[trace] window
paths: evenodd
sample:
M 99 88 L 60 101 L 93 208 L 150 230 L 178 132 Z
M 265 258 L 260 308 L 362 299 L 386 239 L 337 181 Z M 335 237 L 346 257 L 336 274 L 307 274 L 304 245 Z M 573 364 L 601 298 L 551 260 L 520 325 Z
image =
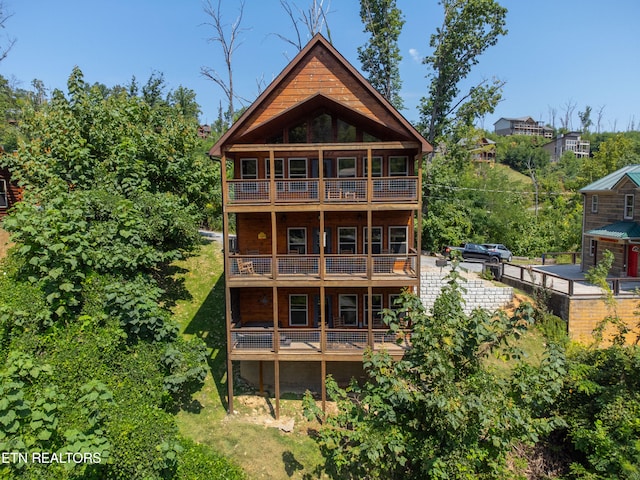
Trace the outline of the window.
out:
M 356 137 L 356 127 L 338 118 L 337 122 L 337 126 L 338 142 L 356 142 L 357 138 Z
M 382 157 L 378 156 L 374 156 L 372 159 L 372 170 L 371 177 L 382 177 Z M 363 170 L 365 178 L 368 174 L 368 160 L 366 156 L 363 160 Z
M 595 256 L 597 249 L 597 241 L 594 239 L 590 239 L 589 254 L 591 257 Z
M 331 141 L 333 137 L 332 132 L 332 119 L 330 115 L 325 113 L 318 116 L 314 118 L 311 123 L 311 143 L 327 143 Z
M 284 178 L 284 160 L 281 158 L 274 158 L 275 171 L 276 187 L 277 191 L 284 191 L 284 182 L 276 180 Z M 270 159 L 266 157 L 265 162 L 265 166 L 266 178 L 270 180 Z
M 371 304 L 372 309 L 372 313 L 373 325 L 379 324 L 382 322 L 382 318 L 381 314 L 382 310 L 382 295 L 378 294 L 373 294 Z M 369 311 L 369 295 L 365 295 L 364 300 L 364 319 L 363 323 L 365 326 L 368 325 Z
M 6 208 L 8 207 L 7 190 L 7 184 L 5 179 L 0 179 L 0 208 Z
M 306 254 L 306 228 L 302 227 L 298 228 L 287 228 L 288 246 L 288 252 L 292 253 Z
M 634 195 L 632 194 L 626 194 L 625 196 L 624 213 L 624 219 L 633 219 L 634 211 Z
M 274 158 L 275 170 L 275 178 L 280 179 L 284 178 L 284 160 L 281 158 Z M 266 157 L 265 162 L 265 166 L 266 178 L 269 179 L 270 177 L 270 159 Z
M 308 299 L 306 294 L 291 294 L 289 297 L 289 324 L 292 326 L 308 326 Z
M 300 178 L 307 179 L 307 158 L 289 158 L 289 178 Z
M 389 309 L 392 310 L 399 310 L 401 307 L 401 305 L 395 303 L 397 302 L 401 295 L 397 294 L 390 294 L 389 297 Z
M 408 160 L 406 156 L 389 156 L 389 176 L 408 176 Z
M 339 297 L 339 314 L 342 321 L 343 325 L 348 326 L 357 326 L 358 313 L 357 304 L 357 295 L 349 294 L 340 294 Z
M 395 253 L 407 253 L 408 250 L 407 245 L 408 230 L 406 226 L 400 227 L 389 227 L 389 248 L 390 252 Z
M 371 134 L 367 132 L 363 132 L 363 142 L 380 142 L 380 139 L 372 134 Z
M 241 160 L 241 178 L 244 180 L 257 180 L 257 158 L 246 158 Z M 242 192 L 258 192 L 258 185 L 255 181 L 253 182 L 246 182 L 241 185 Z
M 257 158 L 245 158 L 241 160 L 241 179 L 257 179 Z
M 288 137 L 289 143 L 307 143 L 307 126 L 306 121 L 297 125 L 290 127 L 288 131 Z
M 340 157 L 337 159 L 338 165 L 338 177 L 356 177 L 356 157 Z
M 338 227 L 338 248 L 340 253 L 356 253 L 356 249 L 357 231 L 356 227 Z
M 598 209 L 598 195 L 593 195 L 591 199 L 591 212 L 593 213 L 597 213 Z
M 372 227 L 372 237 L 371 241 L 373 254 L 380 254 L 382 251 L 382 227 Z M 363 251 L 366 255 L 368 252 L 368 228 L 364 226 L 363 231 Z
M 289 158 L 289 178 L 294 179 L 307 179 L 307 158 Z M 307 181 L 298 181 L 296 182 L 289 182 L 289 191 L 306 191 L 307 187 Z

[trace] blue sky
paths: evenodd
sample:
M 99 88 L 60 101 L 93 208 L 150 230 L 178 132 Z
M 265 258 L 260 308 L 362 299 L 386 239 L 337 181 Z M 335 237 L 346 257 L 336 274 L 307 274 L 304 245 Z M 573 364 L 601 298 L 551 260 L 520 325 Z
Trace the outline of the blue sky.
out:
M 206 42 L 212 34 L 201 0 L 28 0 L 5 0 L 5 6 L 13 15 L 0 33 L 15 38 L 17 42 L 7 58 L 0 65 L 0 73 L 28 90 L 34 78 L 42 80 L 47 88 L 66 89 L 66 81 L 74 65 L 79 66 L 89 83 L 100 82 L 109 86 L 128 83 L 134 75 L 142 85 L 154 71 L 163 73 L 169 89 L 182 85 L 195 91 L 203 112 L 202 123 L 214 121 L 223 95 L 219 87 L 199 74 L 201 67 L 206 66 L 225 71 L 218 44 Z M 506 82 L 502 101 L 494 114 L 487 116 L 480 126 L 491 130 L 497 118 L 530 116 L 550 124 L 554 108 L 558 127 L 568 105 L 575 105 L 572 127 L 579 128 L 577 113 L 589 105 L 593 108 L 592 119 L 603 106 L 601 129 L 606 131 L 640 129 L 640 37 L 636 32 L 640 9 L 639 0 L 612 0 L 606 3 L 595 0 L 504 0 L 500 3 L 509 9 L 507 21 L 508 34 L 486 52 L 469 77 L 468 85 L 496 77 Z M 235 91 L 251 101 L 257 96 L 259 78 L 269 83 L 297 52 L 273 33 L 292 34 L 291 24 L 277 0 L 245 0 L 242 41 L 234 57 Z M 436 0 L 396 0 L 407 19 L 400 41 L 403 59 L 400 67 L 406 108 L 402 113 L 410 121 L 419 119 L 417 105 L 426 92 L 426 69 L 420 59 L 429 53 L 429 36 L 441 22 L 441 8 Z M 328 19 L 334 46 L 358 69 L 357 49 L 366 39 L 359 17 L 359 2 L 355 0 L 332 0 Z M 229 24 L 237 18 L 239 0 L 223 0 L 223 17 Z M 298 5 L 306 6 L 311 0 L 291 0 Z

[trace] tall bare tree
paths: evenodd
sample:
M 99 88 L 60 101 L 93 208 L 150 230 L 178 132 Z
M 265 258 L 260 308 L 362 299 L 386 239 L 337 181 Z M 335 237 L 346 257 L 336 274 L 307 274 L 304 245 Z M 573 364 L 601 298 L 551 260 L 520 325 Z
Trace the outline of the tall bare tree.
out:
M 572 129 L 572 120 L 573 114 L 577 105 L 571 98 L 563 105 L 564 111 L 564 115 L 561 119 L 561 128 L 567 132 Z
M 556 123 L 557 109 L 554 107 L 549 106 L 549 114 L 551 127 L 555 130 L 556 128 Z
M 16 39 L 8 36 L 2 35 L 0 38 L 0 62 L 6 58 L 10 50 L 12 49 L 16 42 Z M 4 30 L 6 27 L 6 22 L 14 15 L 7 11 L 4 1 L 0 0 L 0 29 Z
M 212 4 L 211 0 L 206 0 L 204 10 L 210 20 L 204 24 L 213 28 L 213 35 L 207 39 L 211 43 L 218 43 L 222 51 L 226 69 L 226 75 L 220 74 L 216 69 L 209 67 L 201 67 L 201 74 L 215 83 L 222 89 L 227 99 L 228 105 L 228 109 L 227 114 L 229 122 L 232 122 L 235 112 L 234 103 L 234 99 L 239 98 L 234 91 L 233 76 L 233 56 L 236 50 L 241 44 L 240 36 L 242 32 L 247 30 L 240 27 L 242 20 L 244 8 L 244 0 L 241 0 L 239 4 L 239 13 L 235 21 L 229 25 L 224 23 L 221 11 L 221 5 L 222 1 L 218 0 L 216 5 Z
M 597 133 L 601 133 L 601 128 L 603 120 L 604 114 L 605 105 L 601 106 L 600 106 L 597 112 L 596 117 L 596 129 Z
M 327 16 L 330 12 L 330 0 L 313 0 L 307 9 L 303 9 L 288 0 L 280 0 L 280 4 L 289 18 L 293 27 L 294 33 L 293 38 L 285 36 L 279 33 L 275 33 L 276 36 L 295 47 L 299 51 L 303 48 L 307 41 L 317 33 L 325 32 L 330 42 L 332 41 L 330 31 L 327 20 Z

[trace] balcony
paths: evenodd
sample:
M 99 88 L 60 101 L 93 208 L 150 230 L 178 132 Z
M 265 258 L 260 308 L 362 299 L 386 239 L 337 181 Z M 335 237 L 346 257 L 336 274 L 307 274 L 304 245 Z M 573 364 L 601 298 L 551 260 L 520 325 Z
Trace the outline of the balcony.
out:
M 251 180 L 235 179 L 227 181 L 227 189 L 225 197 L 229 204 L 268 204 L 272 202 L 277 203 L 318 203 L 385 202 L 394 202 L 405 203 L 418 201 L 418 177 L 386 177 L 371 179 L 372 187 L 369 191 L 367 185 L 368 179 L 361 178 L 324 179 L 324 192 L 321 192 L 320 179 L 279 179 L 275 181 L 275 191 L 272 192 L 271 180 Z
M 390 353 L 402 354 L 411 347 L 410 331 L 406 330 L 391 334 L 388 329 L 373 329 L 369 338 L 369 331 L 365 329 L 342 329 L 328 328 L 324 330 L 324 339 L 322 335 L 323 331 L 318 328 L 298 328 L 278 329 L 277 335 L 279 339 L 274 345 L 275 332 L 273 328 L 259 328 L 237 327 L 231 329 L 231 350 L 237 353 L 253 351 L 271 352 L 278 351 L 283 354 L 304 352 L 313 353 L 321 352 L 362 354 L 367 347 L 377 350 L 385 349 Z
M 271 279 L 279 277 L 334 278 L 349 276 L 357 276 L 363 278 L 392 276 L 406 278 L 416 278 L 416 266 L 418 259 L 417 253 L 413 248 L 408 254 L 379 254 L 371 255 L 371 264 L 368 268 L 368 255 L 338 254 L 325 254 L 323 263 L 319 254 L 311 255 L 292 254 L 276 255 L 274 269 L 274 257 L 270 255 L 231 255 L 227 275 L 229 279 L 242 279 L 250 280 Z

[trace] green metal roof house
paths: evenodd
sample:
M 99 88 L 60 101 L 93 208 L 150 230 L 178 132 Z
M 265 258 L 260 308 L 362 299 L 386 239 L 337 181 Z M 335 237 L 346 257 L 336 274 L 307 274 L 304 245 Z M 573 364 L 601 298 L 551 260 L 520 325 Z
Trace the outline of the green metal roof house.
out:
M 605 250 L 611 251 L 615 258 L 610 274 L 617 277 L 638 277 L 638 258 L 640 250 L 640 214 L 639 209 L 640 165 L 628 165 L 588 185 L 579 191 L 583 196 L 583 231 L 582 254 L 582 270 L 586 270 L 602 259 L 602 255 Z

